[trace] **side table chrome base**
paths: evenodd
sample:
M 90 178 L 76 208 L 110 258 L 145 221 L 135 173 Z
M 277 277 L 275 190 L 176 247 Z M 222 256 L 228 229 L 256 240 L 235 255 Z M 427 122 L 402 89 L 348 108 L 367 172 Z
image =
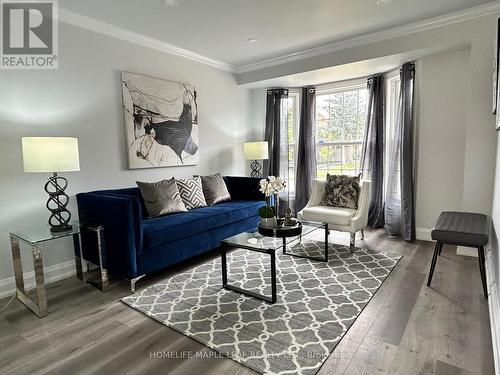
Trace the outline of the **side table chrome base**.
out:
M 36 314 L 40 318 L 44 317 L 48 315 L 48 308 L 46 294 L 41 247 L 40 245 L 32 246 L 32 253 L 34 265 L 34 269 L 36 289 L 36 300 L 32 299 L 27 293 L 25 288 L 20 251 L 19 239 L 11 235 L 10 237 L 12 254 L 16 286 L 16 295 L 19 301 L 25 305 Z
M 38 240 L 31 240 L 29 236 L 27 238 L 15 233 L 11 233 L 10 238 L 17 299 L 25 305 L 39 317 L 41 318 L 48 315 L 48 308 L 43 263 L 43 257 L 42 250 L 45 242 L 55 239 L 54 237 L 48 237 Z M 96 232 L 99 255 L 99 259 L 100 281 L 96 284 L 102 291 L 106 291 L 109 287 L 109 279 L 107 270 L 104 268 L 105 262 L 102 246 L 103 227 L 84 228 L 80 227 L 71 232 L 55 238 L 60 238 L 72 235 L 75 253 L 76 276 L 82 281 L 86 281 L 86 273 L 83 268 L 81 248 L 81 232 L 84 230 L 90 230 Z M 35 283 L 35 290 L 36 298 L 31 297 L 25 287 L 20 248 L 20 241 L 30 245 L 34 267 Z
M 77 277 L 84 282 L 85 282 L 104 292 L 109 291 L 109 275 L 108 271 L 105 267 L 104 257 L 102 243 L 103 227 L 88 227 L 96 233 L 97 238 L 98 258 L 99 264 L 94 265 L 98 267 L 99 276 L 97 281 L 92 279 L 88 278 L 89 268 L 89 264 L 94 264 L 84 259 L 83 259 L 81 251 L 82 247 L 81 242 L 81 236 L 74 237 L 74 246 L 76 254 L 75 259 L 77 273 Z M 86 267 L 82 266 L 86 263 Z

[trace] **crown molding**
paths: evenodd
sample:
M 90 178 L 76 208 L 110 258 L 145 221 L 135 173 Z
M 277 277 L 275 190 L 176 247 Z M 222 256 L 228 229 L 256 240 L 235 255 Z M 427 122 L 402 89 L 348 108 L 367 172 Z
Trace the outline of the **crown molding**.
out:
M 235 72 L 235 66 L 221 61 L 216 60 L 166 42 L 127 30 L 107 23 L 102 22 L 92 18 L 81 15 L 74 12 L 59 8 L 59 13 L 58 20 L 63 23 L 94 32 L 103 35 L 112 37 L 154 49 L 181 57 L 219 69 L 224 71 L 231 72 Z
M 393 38 L 411 34 L 444 26 L 465 21 L 479 17 L 489 15 L 496 12 L 500 12 L 500 2 L 497 0 L 491 2 L 459 11 L 405 25 L 387 29 L 381 31 L 363 35 L 348 39 L 285 55 L 249 64 L 237 66 L 234 73 L 238 74 L 248 72 L 292 62 L 335 52 L 341 50 L 360 46 Z
M 335 42 L 293 53 L 248 64 L 237 66 L 211 58 L 160 40 L 137 33 L 67 10 L 59 8 L 59 21 L 79 28 L 158 50 L 181 57 L 222 70 L 238 74 L 248 72 L 331 53 L 341 50 L 360 46 L 392 38 L 411 34 L 469 20 L 500 11 L 500 1 L 496 0 L 485 4 L 417 22 L 351 38 Z

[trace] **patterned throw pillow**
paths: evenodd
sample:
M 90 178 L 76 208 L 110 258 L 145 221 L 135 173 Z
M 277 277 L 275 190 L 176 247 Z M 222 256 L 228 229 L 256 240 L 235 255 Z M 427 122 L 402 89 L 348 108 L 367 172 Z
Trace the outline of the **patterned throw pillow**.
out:
M 188 210 L 195 208 L 206 207 L 207 205 L 203 192 L 201 178 L 198 176 L 191 179 L 176 179 L 177 186 L 179 190 L 180 195 L 185 205 Z
M 360 189 L 360 176 L 355 177 L 343 175 L 333 175 L 327 174 L 327 180 L 322 201 L 322 205 L 344 208 L 357 209 L 358 207 L 358 201 Z

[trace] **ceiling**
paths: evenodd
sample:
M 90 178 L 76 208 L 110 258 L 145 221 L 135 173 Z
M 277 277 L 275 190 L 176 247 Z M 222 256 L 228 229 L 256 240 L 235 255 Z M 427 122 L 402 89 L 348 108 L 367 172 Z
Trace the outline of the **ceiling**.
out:
M 380 30 L 429 18 L 491 2 L 490 0 L 395 0 L 385 5 L 377 5 L 375 0 L 179 0 L 177 5 L 165 5 L 169 0 L 66 0 L 58 2 L 61 8 L 153 38 L 164 41 L 207 57 L 237 66 L 248 64 L 292 53 Z M 247 43 L 248 38 L 258 39 L 256 43 Z

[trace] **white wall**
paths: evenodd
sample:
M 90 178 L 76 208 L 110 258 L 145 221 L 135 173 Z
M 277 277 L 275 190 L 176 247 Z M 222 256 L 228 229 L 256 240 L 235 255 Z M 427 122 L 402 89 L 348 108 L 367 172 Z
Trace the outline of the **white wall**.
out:
M 441 211 L 446 210 L 458 210 L 462 209 L 467 119 L 467 113 L 470 61 L 470 50 L 464 50 L 438 54 L 420 59 L 416 62 L 416 106 L 415 110 L 416 128 L 416 223 L 420 236 L 426 235 Z
M 20 141 L 22 136 L 74 136 L 79 138 L 81 171 L 65 174 L 69 181 L 68 193 L 72 195 L 72 211 L 76 214 L 74 193 L 96 189 L 134 186 L 136 180 L 157 180 L 172 176 L 185 177 L 197 173 L 245 174 L 245 164 L 241 144 L 252 137 L 248 110 L 249 94 L 247 89 L 237 87 L 233 75 L 189 60 L 66 25 L 60 24 L 60 46 L 59 69 L 55 71 L 0 71 L 0 295 L 11 287 L 13 274 L 8 233 L 20 228 L 45 224 L 48 214 L 44 206 L 47 198 L 42 189 L 47 175 L 23 173 Z M 197 87 L 199 95 L 200 124 L 199 128 L 200 166 L 136 170 L 128 170 L 126 161 L 120 74 L 122 70 L 172 80 L 189 82 Z M 46 246 L 44 260 L 47 266 L 63 263 L 67 271 L 71 269 L 72 251 L 70 240 L 59 240 Z M 23 255 L 30 255 L 24 250 Z
M 491 294 L 489 299 L 490 309 L 490 322 L 492 326 L 492 337 L 494 345 L 494 351 L 497 368 L 500 368 L 500 288 L 498 283 L 500 282 L 500 245 L 500 193 L 500 133 L 497 133 L 497 146 L 496 161 L 495 180 L 492 215 L 492 222 L 489 248 L 486 255 L 487 261 L 487 271 L 488 289 Z

